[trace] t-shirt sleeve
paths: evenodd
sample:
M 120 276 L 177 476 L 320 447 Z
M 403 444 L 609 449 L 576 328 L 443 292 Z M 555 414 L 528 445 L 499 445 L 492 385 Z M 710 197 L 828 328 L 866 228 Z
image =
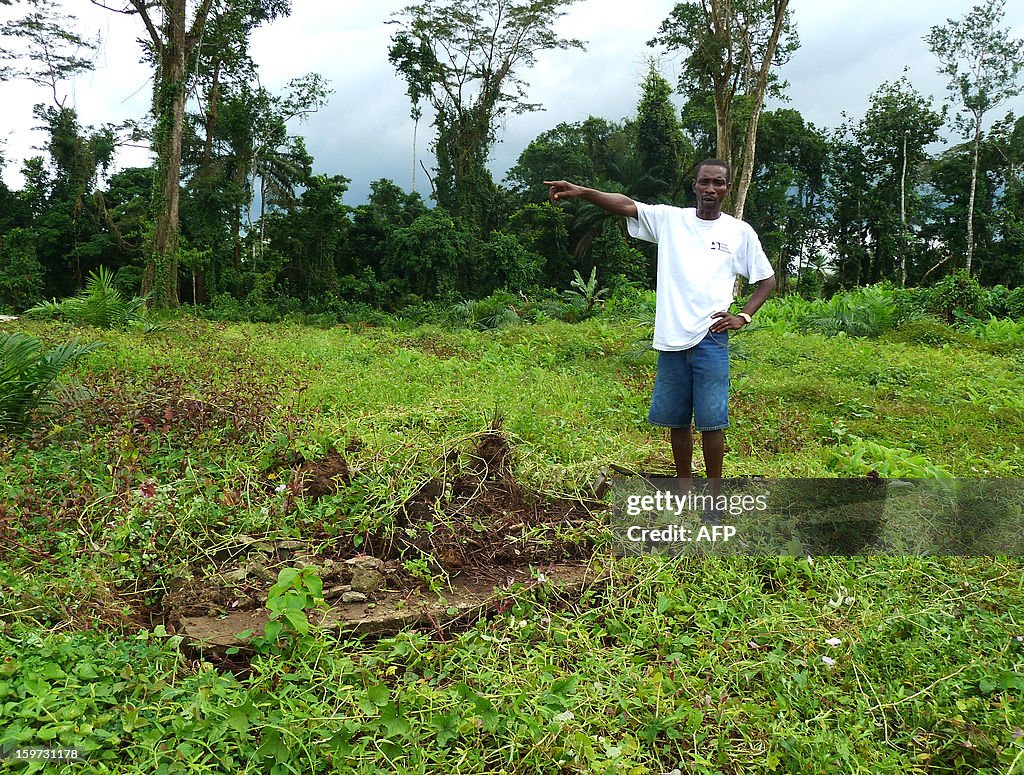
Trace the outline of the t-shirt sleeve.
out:
M 658 207 L 634 201 L 637 209 L 637 218 L 627 218 L 626 223 L 629 236 L 650 242 L 657 243 L 660 230 L 661 221 Z
M 746 277 L 749 282 L 755 283 L 773 276 L 775 272 L 765 252 L 755 231 L 747 224 L 744 242 L 744 248 L 738 273 Z

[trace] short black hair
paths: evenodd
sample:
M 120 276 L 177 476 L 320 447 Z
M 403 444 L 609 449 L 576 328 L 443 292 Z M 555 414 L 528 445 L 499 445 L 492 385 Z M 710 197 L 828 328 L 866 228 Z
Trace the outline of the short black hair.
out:
M 717 158 L 707 158 L 699 163 L 696 167 L 694 175 L 695 179 L 699 176 L 701 169 L 706 166 L 719 166 L 726 169 L 727 177 L 727 182 L 731 184 L 732 176 L 732 170 L 730 165 L 724 160 Z

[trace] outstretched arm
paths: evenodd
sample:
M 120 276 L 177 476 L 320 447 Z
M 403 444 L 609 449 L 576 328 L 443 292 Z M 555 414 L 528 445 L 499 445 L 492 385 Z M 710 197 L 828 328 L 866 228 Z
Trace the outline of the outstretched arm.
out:
M 633 218 L 637 218 L 637 210 L 635 202 L 627 196 L 621 194 L 605 192 L 579 186 L 564 180 L 557 181 L 544 181 L 544 185 L 549 185 L 549 200 L 554 203 L 566 199 L 581 198 L 610 213 L 616 215 Z

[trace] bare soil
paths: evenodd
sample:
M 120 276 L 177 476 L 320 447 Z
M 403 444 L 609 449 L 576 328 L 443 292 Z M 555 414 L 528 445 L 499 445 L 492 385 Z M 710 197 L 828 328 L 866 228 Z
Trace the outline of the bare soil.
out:
M 171 591 L 165 601 L 166 623 L 194 645 L 217 653 L 243 643 L 239 632 L 262 632 L 269 615 L 264 602 L 281 566 L 313 563 L 323 581 L 328 610 L 311 614 L 311 620 L 326 627 L 375 634 L 389 633 L 426 622 L 442 631 L 447 623 L 501 608 L 502 591 L 517 583 L 529 586 L 546 585 L 565 594 L 576 594 L 601 574 L 592 568 L 593 545 L 582 537 L 595 512 L 606 507 L 600 502 L 551 497 L 526 488 L 513 477 L 513 452 L 498 421 L 479 437 L 465 465 L 452 465 L 461 473 L 429 482 L 403 504 L 399 520 L 401 529 L 388 536 L 370 536 L 361 549 L 381 560 L 380 587 L 365 592 L 365 600 L 342 602 L 342 596 L 352 597 L 352 559 L 361 553 L 348 541 L 319 542 L 325 536 L 311 536 L 309 540 L 264 541 L 239 537 L 220 551 L 223 561 L 215 574 Z M 307 461 L 299 455 L 279 462 L 274 471 L 277 482 L 287 482 L 289 498 L 320 498 L 350 483 L 351 471 L 342 454 L 332 449 L 321 460 Z M 433 591 L 405 569 L 405 559 L 425 558 L 432 573 Z

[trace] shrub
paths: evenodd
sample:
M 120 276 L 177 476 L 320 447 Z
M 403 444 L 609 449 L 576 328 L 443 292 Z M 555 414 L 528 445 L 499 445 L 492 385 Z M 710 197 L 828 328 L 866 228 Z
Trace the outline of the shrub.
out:
M 895 308 L 888 294 L 883 289 L 876 287 L 865 287 L 835 296 L 819 310 L 812 311 L 804 324 L 807 330 L 833 336 L 842 333 L 848 336 L 859 337 L 876 337 L 892 329 L 895 323 Z
M 965 345 L 970 343 L 967 337 L 957 331 L 947 324 L 933 318 L 908 322 L 890 333 L 887 337 L 890 341 L 939 347 L 946 344 L 958 344 Z
M 464 325 L 480 330 L 498 329 L 522 324 L 519 308 L 523 307 L 525 300 L 503 291 L 499 291 L 479 301 L 467 301 L 456 304 L 451 308 L 447 319 L 452 323 Z
M 119 268 L 114 275 L 113 284 L 124 296 L 130 297 L 135 295 L 141 287 L 144 273 L 142 267 L 127 265 Z
M 902 448 L 891 447 L 850 435 L 843 444 L 826 452 L 825 464 L 833 471 L 844 476 L 859 477 L 875 473 L 884 478 L 948 478 L 953 475 L 946 469 L 931 463 L 923 456 Z
M 217 293 L 212 296 L 208 304 L 200 309 L 200 317 L 211 320 L 238 322 L 246 320 L 241 304 L 238 299 L 228 293 Z
M 34 337 L 18 332 L 7 335 L 0 335 L 0 429 L 11 431 L 21 430 L 26 426 L 32 412 L 54 400 L 53 384 L 64 369 L 83 356 L 93 352 L 103 346 L 102 342 L 82 344 L 76 339 L 45 351 L 41 342 Z
M 925 288 L 893 288 L 888 291 L 894 310 L 894 325 L 898 327 L 910 322 L 931 318 L 931 289 Z
M 643 252 L 629 244 L 617 224 L 608 222 L 593 242 L 590 258 L 595 267 L 599 267 L 603 277 L 622 276 L 631 282 L 648 283 L 651 263 Z
M 1019 320 L 1024 319 L 1024 286 L 1009 291 L 1004 302 L 1004 307 L 1006 316 L 1015 320 Z
M 385 279 L 399 279 L 406 291 L 424 298 L 444 297 L 446 293 L 460 291 L 460 278 L 464 276 L 467 260 L 476 246 L 474 237 L 461 220 L 450 216 L 438 207 L 416 218 L 409 226 L 393 229 L 381 266 L 381 271 Z
M 475 286 L 486 291 L 498 289 L 521 290 L 536 283 L 540 277 L 544 263 L 541 256 L 524 248 L 514 236 L 499 232 L 493 232 L 487 242 L 480 245 L 474 264 L 473 271 Z
M 949 323 L 964 316 L 979 318 L 986 315 L 987 295 L 976 279 L 970 276 L 964 271 L 960 270 L 949 275 L 938 282 L 931 290 L 931 307 L 933 312 Z
M 1007 302 L 1010 292 L 1006 286 L 1002 285 L 996 285 L 987 290 L 987 297 L 986 308 L 989 314 L 997 318 L 1003 318 L 1007 316 Z
M 800 275 L 797 281 L 796 286 L 797 293 L 804 298 L 820 298 L 825 291 L 824 283 L 824 279 L 820 272 L 814 271 L 804 271 Z
M 654 320 L 656 301 L 656 293 L 652 290 L 646 290 L 635 284 L 627 281 L 617 283 L 604 308 L 605 314 L 614 319 L 627 320 Z
M 838 445 L 825 452 L 825 463 L 828 468 L 842 476 L 859 477 L 874 473 L 885 478 L 948 478 L 953 475 L 946 469 L 931 463 L 923 456 L 903 448 L 886 446 L 850 433 L 842 421 L 833 423 L 832 432 Z
M 990 315 L 989 320 L 972 328 L 970 333 L 982 341 L 989 343 L 1016 346 L 1024 344 L 1024 320 L 1012 320 L 1000 319 Z
M 781 332 L 803 330 L 810 316 L 823 308 L 825 302 L 818 300 L 810 301 L 797 294 L 789 294 L 785 296 L 769 298 L 758 312 L 755 320 L 758 327 L 766 327 Z

